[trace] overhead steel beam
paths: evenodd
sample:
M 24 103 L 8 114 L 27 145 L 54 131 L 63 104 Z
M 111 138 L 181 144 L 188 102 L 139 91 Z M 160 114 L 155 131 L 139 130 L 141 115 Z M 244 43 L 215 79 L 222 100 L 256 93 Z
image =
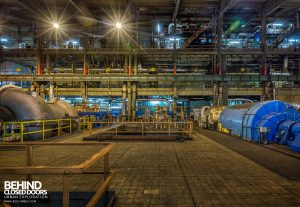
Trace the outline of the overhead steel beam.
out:
M 272 14 L 275 10 L 279 8 L 287 2 L 289 0 L 266 0 L 263 5 L 264 10 L 265 8 L 265 13 L 266 17 Z M 244 25 L 248 25 L 251 22 L 259 18 L 260 14 L 259 12 L 259 15 L 253 15 L 252 17 L 248 17 L 248 19 L 244 24 Z
M 220 5 L 220 11 L 219 16 L 224 15 L 224 13 L 238 3 L 240 0 L 221 0 Z
M 289 0 L 266 0 L 264 3 L 265 12 L 266 16 L 268 16 L 273 13 L 273 12 L 279 8 Z
M 4 57 L 30 57 L 34 58 L 36 53 L 35 49 L 0 49 L 0 54 Z M 217 54 L 217 47 L 211 47 L 207 48 L 195 48 L 177 49 L 176 51 L 177 55 L 208 55 Z M 254 48 L 230 48 L 226 49 L 222 49 L 221 53 L 228 55 L 259 55 L 262 53 L 260 49 Z M 142 50 L 137 48 L 135 51 L 132 51 L 132 55 L 151 55 L 155 56 L 160 55 L 173 55 L 173 49 L 148 49 L 146 48 Z M 76 49 L 42 49 L 42 55 L 67 55 L 72 54 L 83 55 L 83 51 Z M 271 55 L 281 55 L 287 54 L 296 55 L 300 55 L 300 49 L 290 48 L 266 48 L 266 54 Z M 103 49 L 99 48 L 97 49 L 87 49 L 87 54 L 97 55 L 115 55 L 119 54 L 125 55 L 130 53 L 124 50 L 116 51 L 112 49 Z
M 205 88 L 197 86 L 188 86 L 184 87 L 177 88 L 177 92 L 175 94 L 173 87 L 165 88 L 139 88 L 139 96 L 153 96 L 162 95 L 160 96 L 168 95 L 189 96 L 214 96 L 214 91 L 213 87 Z M 89 88 L 88 96 L 107 96 L 122 97 L 122 88 Z M 249 87 L 236 88 L 228 88 L 228 94 L 231 96 L 261 96 L 261 88 L 252 88 L 249 91 Z M 58 96 L 80 96 L 80 88 L 58 88 L 57 93 Z M 292 88 L 294 89 L 286 88 L 277 88 L 276 90 L 279 96 L 300 96 L 300 88 Z
M 175 0 L 175 8 L 174 9 L 172 21 L 175 22 L 176 20 L 176 18 L 177 16 L 180 3 L 180 0 Z
M 192 73 L 188 74 L 179 74 L 176 76 L 169 74 L 166 75 L 160 74 L 154 76 L 145 74 L 136 76 L 122 75 L 109 74 L 96 76 L 92 75 L 83 76 L 80 74 L 73 75 L 69 74 L 61 74 L 36 76 L 34 75 L 0 75 L 0 81 L 9 81 L 20 82 L 27 81 L 32 82 L 36 81 L 43 82 L 99 82 L 114 83 L 127 81 L 128 82 L 157 82 L 161 83 L 184 82 L 200 82 L 207 81 L 240 82 L 240 81 L 245 82 L 249 81 L 253 82 L 270 81 L 300 81 L 300 76 L 292 75 L 294 76 L 272 75 L 268 76 L 256 75 L 248 75 L 244 74 L 238 75 L 205 75 L 197 73 Z

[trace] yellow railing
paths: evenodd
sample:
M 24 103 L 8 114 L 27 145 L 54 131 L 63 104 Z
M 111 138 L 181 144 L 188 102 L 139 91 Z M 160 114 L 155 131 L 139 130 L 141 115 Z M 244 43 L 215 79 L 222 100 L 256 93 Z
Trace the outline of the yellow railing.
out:
M 23 143 L 25 134 L 26 135 L 37 134 L 41 133 L 42 134 L 42 138 L 44 141 L 45 137 L 45 133 L 50 131 L 54 131 L 57 130 L 57 136 L 61 136 L 62 129 L 69 129 L 69 133 L 72 133 L 72 119 L 71 118 L 67 119 L 63 119 L 45 120 L 40 120 L 13 122 L 4 122 L 3 125 L 3 142 L 6 142 L 6 137 L 11 137 L 17 134 L 20 138 L 20 142 Z M 32 130 L 28 131 L 29 126 L 31 128 L 37 128 L 37 130 Z M 17 133 L 14 130 L 19 129 Z M 8 134 L 7 130 L 10 129 L 9 133 Z
M 84 117 L 79 117 L 79 123 L 78 121 L 79 127 L 79 128 L 77 129 L 82 130 L 88 127 L 89 123 L 91 119 L 91 118 L 87 116 L 82 116 Z
M 185 134 L 192 138 L 193 128 L 193 122 L 191 121 L 170 121 L 162 122 L 164 121 L 148 122 L 142 122 L 124 121 L 126 122 L 120 121 L 114 121 L 110 122 L 109 119 L 107 122 L 99 121 L 90 121 L 88 127 L 89 132 L 91 133 L 94 128 L 94 124 L 99 126 L 97 127 L 109 129 L 101 132 L 102 133 L 115 133 L 116 135 L 121 134 L 131 133 L 135 132 L 139 132 L 144 136 L 145 133 L 162 133 L 167 134 L 170 136 L 172 134 Z M 121 126 L 128 127 L 136 126 L 138 128 L 135 128 L 131 130 L 120 130 Z

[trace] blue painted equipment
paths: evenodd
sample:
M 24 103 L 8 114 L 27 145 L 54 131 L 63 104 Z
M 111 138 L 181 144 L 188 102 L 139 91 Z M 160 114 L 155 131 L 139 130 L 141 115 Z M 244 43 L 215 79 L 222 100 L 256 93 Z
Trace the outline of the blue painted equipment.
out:
M 287 144 L 295 151 L 300 150 L 300 123 L 298 123 L 300 118 L 299 114 L 293 106 L 287 103 L 280 101 L 268 101 L 252 104 L 248 104 L 236 105 L 228 108 L 223 111 L 220 117 L 220 121 L 223 128 L 229 129 L 230 133 L 241 137 L 248 140 L 258 143 L 264 143 L 264 144 L 276 142 L 280 144 Z
M 294 121 L 284 121 L 286 122 L 282 122 L 279 126 L 276 135 L 276 139 L 279 144 L 288 144 L 289 141 L 291 141 L 292 136 L 293 138 L 292 127 L 298 122 Z
M 293 151 L 300 152 L 300 123 L 296 123 L 292 128 L 292 132 L 294 136 L 291 140 L 292 141 L 288 141 L 288 145 Z
M 232 135 L 241 136 L 242 132 L 242 124 L 243 118 L 245 114 L 253 104 L 254 103 L 249 104 L 248 102 L 247 104 L 235 105 L 228 108 L 223 111 L 220 116 L 220 121 L 222 125 L 223 129 L 224 128 L 230 129 Z

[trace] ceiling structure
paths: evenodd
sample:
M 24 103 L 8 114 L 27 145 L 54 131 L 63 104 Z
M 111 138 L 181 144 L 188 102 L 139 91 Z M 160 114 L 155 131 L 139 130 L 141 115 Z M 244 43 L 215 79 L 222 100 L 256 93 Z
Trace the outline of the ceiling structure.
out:
M 253 80 L 253 85 L 257 88 L 276 79 L 281 87 L 284 80 L 296 85 L 299 78 L 293 79 L 291 75 L 298 75 L 300 71 L 299 46 L 300 41 L 299 24 L 300 0 L 142 0 L 113 0 L 109 1 L 89 0 L 0 0 L 0 26 L 1 48 L 0 52 L 2 61 L 10 61 L 27 66 L 31 66 L 34 74 L 74 73 L 80 76 L 80 82 L 89 82 L 87 76 L 103 73 L 108 67 L 112 73 L 123 73 L 120 75 L 114 74 L 118 80 L 114 83 L 130 81 L 130 69 L 147 80 L 150 84 L 142 87 L 176 87 L 179 83 L 190 84 L 182 74 L 190 76 L 187 80 L 191 80 L 196 75 L 209 75 L 210 80 L 196 76 L 196 84 L 206 87 L 203 81 L 208 81 L 217 83 L 227 81 L 236 86 L 235 82 L 243 85 L 243 73 L 250 75 L 248 81 Z M 148 77 L 153 72 L 178 76 L 166 85 L 157 83 L 153 85 Z M 274 73 L 286 73 L 289 78 L 282 76 L 276 76 L 266 77 Z M 77 83 L 70 77 L 73 87 L 79 87 Z M 229 77 L 224 79 L 217 76 L 226 74 Z M 20 81 L 23 77 L 16 77 L 15 81 Z M 266 75 L 262 72 L 267 68 Z M 169 80 L 167 76 L 161 79 Z M 142 76 L 149 71 L 146 77 Z M 66 82 L 67 77 L 61 82 Z

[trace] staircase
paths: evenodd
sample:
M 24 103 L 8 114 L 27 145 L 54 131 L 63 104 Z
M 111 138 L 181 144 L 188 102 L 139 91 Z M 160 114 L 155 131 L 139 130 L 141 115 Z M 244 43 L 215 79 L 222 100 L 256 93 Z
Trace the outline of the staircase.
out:
M 190 45 L 191 42 L 195 40 L 198 36 L 206 30 L 209 26 L 204 26 L 200 27 L 197 31 L 194 32 L 192 36 L 190 36 L 180 48 L 180 49 L 184 49 L 189 45 Z
M 272 44 L 275 48 L 277 46 L 286 38 L 295 30 L 295 28 L 294 24 L 291 23 L 282 33 L 277 36 Z

